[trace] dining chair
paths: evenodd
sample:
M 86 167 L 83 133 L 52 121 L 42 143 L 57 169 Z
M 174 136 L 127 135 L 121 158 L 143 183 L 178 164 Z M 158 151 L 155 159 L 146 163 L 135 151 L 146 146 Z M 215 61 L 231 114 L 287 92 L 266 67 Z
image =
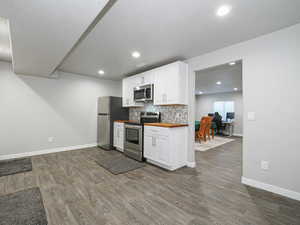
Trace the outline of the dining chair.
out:
M 209 140 L 211 139 L 211 135 L 213 140 L 214 138 L 214 129 L 212 127 L 212 123 L 213 117 L 208 116 L 206 117 L 205 118 L 207 122 L 206 133 L 206 134 Z
M 208 123 L 207 124 L 207 119 L 204 117 L 201 118 L 201 119 L 199 131 L 197 132 L 196 139 L 198 139 L 200 142 L 200 144 L 202 139 L 205 143 L 206 141 L 206 136 L 207 136 L 206 132 Z

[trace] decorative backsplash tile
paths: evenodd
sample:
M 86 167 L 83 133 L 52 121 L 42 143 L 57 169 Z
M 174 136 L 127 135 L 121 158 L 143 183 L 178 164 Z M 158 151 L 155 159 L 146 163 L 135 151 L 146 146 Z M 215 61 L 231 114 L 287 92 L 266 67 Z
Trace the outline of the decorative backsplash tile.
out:
M 166 123 L 178 123 L 183 124 L 188 123 L 188 110 L 187 106 L 154 106 L 153 104 L 149 103 L 142 107 L 134 108 L 130 108 L 129 115 L 130 120 L 139 121 L 140 117 L 140 112 L 161 112 L 161 122 Z

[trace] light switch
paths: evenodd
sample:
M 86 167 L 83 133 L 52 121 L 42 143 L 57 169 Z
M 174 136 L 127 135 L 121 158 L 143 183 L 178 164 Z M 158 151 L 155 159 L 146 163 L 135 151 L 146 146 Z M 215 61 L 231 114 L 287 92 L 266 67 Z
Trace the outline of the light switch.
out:
M 269 168 L 269 162 L 267 161 L 261 161 L 261 169 L 264 170 L 268 170 Z
M 249 121 L 254 121 L 255 119 L 255 112 L 248 112 L 248 113 L 247 117 Z

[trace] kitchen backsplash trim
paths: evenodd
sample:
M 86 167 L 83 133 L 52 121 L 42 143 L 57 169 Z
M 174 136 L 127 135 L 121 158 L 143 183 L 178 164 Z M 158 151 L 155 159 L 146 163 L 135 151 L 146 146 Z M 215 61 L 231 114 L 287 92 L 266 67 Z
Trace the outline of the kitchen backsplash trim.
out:
M 142 107 L 134 108 L 130 108 L 129 112 L 129 116 L 130 120 L 139 121 L 140 117 L 140 112 L 161 112 L 161 122 L 166 123 L 172 123 L 187 124 L 188 122 L 188 107 L 184 105 L 176 105 L 160 106 L 156 106 L 150 103 L 149 103 Z

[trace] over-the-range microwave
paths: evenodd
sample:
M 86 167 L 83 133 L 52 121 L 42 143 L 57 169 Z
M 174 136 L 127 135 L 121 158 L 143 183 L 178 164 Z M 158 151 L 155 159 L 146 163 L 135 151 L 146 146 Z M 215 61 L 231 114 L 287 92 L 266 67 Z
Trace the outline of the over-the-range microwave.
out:
M 153 84 L 146 84 L 148 85 L 139 86 L 134 88 L 134 101 L 138 102 L 142 102 L 151 101 L 153 100 Z

